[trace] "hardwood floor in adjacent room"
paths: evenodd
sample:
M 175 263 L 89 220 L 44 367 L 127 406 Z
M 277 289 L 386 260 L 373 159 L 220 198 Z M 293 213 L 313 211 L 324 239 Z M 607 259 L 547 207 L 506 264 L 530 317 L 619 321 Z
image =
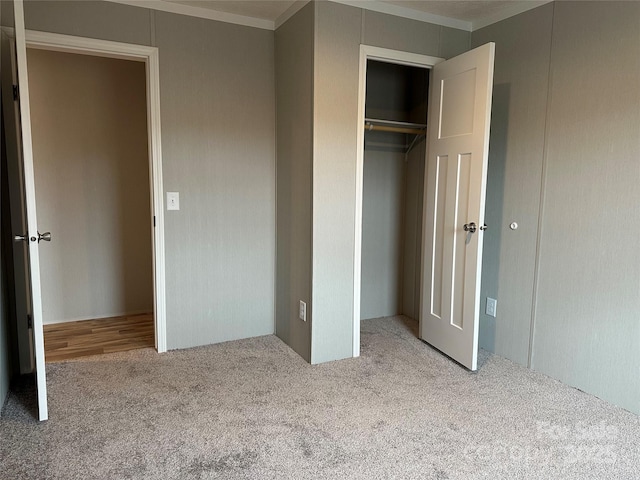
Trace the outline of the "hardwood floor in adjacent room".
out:
M 45 357 L 47 362 L 52 362 L 93 355 L 143 348 L 154 347 L 154 319 L 152 313 L 90 320 L 44 325 Z

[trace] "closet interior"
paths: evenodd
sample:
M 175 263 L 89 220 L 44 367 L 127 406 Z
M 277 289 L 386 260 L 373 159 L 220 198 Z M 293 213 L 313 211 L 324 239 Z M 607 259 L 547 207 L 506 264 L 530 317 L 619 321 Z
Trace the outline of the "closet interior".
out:
M 421 276 L 421 253 L 428 94 L 429 69 L 369 59 L 367 64 L 365 112 L 362 243 L 361 299 L 361 320 L 402 314 L 414 319 L 418 319 Z

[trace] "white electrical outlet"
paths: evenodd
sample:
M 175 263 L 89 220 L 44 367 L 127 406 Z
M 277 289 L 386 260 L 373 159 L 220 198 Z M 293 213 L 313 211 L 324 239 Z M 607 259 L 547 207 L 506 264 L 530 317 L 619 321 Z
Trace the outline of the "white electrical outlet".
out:
M 300 320 L 306 321 L 306 303 L 300 300 L 299 305 L 299 316 Z
M 487 297 L 486 304 L 486 312 L 485 310 L 486 315 L 496 318 L 497 306 L 497 300 L 489 297 Z

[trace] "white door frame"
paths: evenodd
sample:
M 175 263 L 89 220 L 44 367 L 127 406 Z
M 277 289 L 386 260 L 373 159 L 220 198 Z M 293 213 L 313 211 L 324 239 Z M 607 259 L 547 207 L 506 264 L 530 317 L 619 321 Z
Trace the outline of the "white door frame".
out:
M 30 48 L 144 62 L 146 67 L 147 123 L 151 200 L 152 210 L 152 233 L 154 296 L 155 346 L 159 353 L 167 352 L 166 331 L 165 257 L 164 240 L 164 215 L 160 109 L 159 74 L 159 56 L 157 47 L 152 47 L 37 31 L 25 30 L 26 46 Z M 15 36 L 12 28 L 3 28 L 11 37 Z
M 364 160 L 364 134 L 367 64 L 367 59 L 373 59 L 385 62 L 418 67 L 428 69 L 446 59 L 365 45 L 360 45 L 359 82 L 358 107 L 356 174 L 355 205 L 355 234 L 354 267 L 353 324 L 353 357 L 358 357 L 360 353 L 361 272 L 362 252 L 362 215 Z

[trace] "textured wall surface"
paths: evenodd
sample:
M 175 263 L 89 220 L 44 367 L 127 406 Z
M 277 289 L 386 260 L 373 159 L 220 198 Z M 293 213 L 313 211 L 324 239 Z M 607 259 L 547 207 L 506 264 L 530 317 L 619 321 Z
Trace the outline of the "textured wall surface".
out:
M 496 43 L 496 51 L 485 221 L 490 227 L 485 234 L 481 291 L 480 334 L 480 347 L 497 353 L 526 366 L 528 362 L 537 238 L 548 85 L 553 5 L 549 4 L 472 33 L 473 47 L 492 41 Z M 486 296 L 498 299 L 497 318 L 484 315 Z M 508 227 L 513 222 L 519 223 L 516 231 Z
M 640 414 L 640 251 L 636 240 L 640 237 L 640 224 L 636 222 L 640 193 L 640 2 L 560 2 L 555 7 L 552 47 L 550 92 L 547 116 L 547 148 L 545 161 L 544 198 L 540 238 L 539 268 L 532 359 L 533 368 Z
M 152 246 L 147 139 L 145 79 L 145 63 L 30 49 L 27 55 L 30 78 L 29 86 L 38 220 L 41 230 L 51 230 L 53 240 L 39 250 L 44 324 L 106 317 L 153 311 Z
M 361 13 L 359 9 L 329 2 L 316 2 L 314 77 L 314 153 L 313 176 L 313 283 L 312 364 L 352 356 L 353 333 L 352 318 L 353 314 L 355 219 L 355 164 L 356 154 L 359 52 Z
M 424 138 L 419 140 L 409 154 L 406 163 L 406 173 L 404 191 L 404 219 L 403 260 L 402 305 L 401 312 L 413 319 L 419 318 L 422 277 L 421 267 L 422 263 L 422 237 L 425 163 L 426 151 L 426 142 Z
M 483 279 L 483 295 L 497 295 L 499 315 L 495 322 L 483 317 L 482 346 L 524 364 L 530 356 L 530 367 L 638 413 L 640 409 L 640 259 L 636 243 L 640 228 L 634 220 L 640 198 L 640 88 L 640 4 L 633 2 L 556 2 L 472 33 L 472 44 L 496 41 L 496 80 L 491 145 L 488 217 L 497 220 L 498 229 L 487 237 Z M 508 223 L 515 220 L 521 225 L 517 231 L 508 231 Z
M 25 20 L 27 29 L 129 43 L 151 45 L 153 36 L 153 12 L 146 9 L 100 1 L 78 1 L 58 0 L 54 1 L 26 0 L 25 5 Z
M 363 44 L 413 53 L 449 58 L 469 50 L 470 36 L 469 32 L 401 17 L 393 16 L 372 11 L 362 10 L 363 21 L 362 38 Z
M 277 105 L 277 219 L 276 334 L 304 358 L 310 361 L 312 311 L 311 300 L 312 201 L 313 123 L 313 36 L 314 6 L 309 3 L 275 32 L 276 99 Z M 300 321 L 298 309 L 300 299 L 307 304 L 307 322 Z
M 160 12 L 155 13 L 155 38 L 160 54 L 163 165 L 165 190 L 180 192 L 180 211 L 167 212 L 165 216 L 167 280 L 167 336 L 169 348 L 178 348 L 274 333 L 275 263 L 275 130 L 274 33 L 269 31 Z
M 425 143 L 421 140 L 405 159 L 405 153 L 401 151 L 370 148 L 365 149 L 363 192 L 361 309 L 361 320 L 401 314 L 417 319 L 419 311 L 422 217 L 424 174 Z
M 404 223 L 405 175 L 406 167 L 403 153 L 396 150 L 389 151 L 384 149 L 365 148 L 363 173 L 362 242 L 361 319 L 368 319 L 401 314 L 403 294 L 403 271 Z

